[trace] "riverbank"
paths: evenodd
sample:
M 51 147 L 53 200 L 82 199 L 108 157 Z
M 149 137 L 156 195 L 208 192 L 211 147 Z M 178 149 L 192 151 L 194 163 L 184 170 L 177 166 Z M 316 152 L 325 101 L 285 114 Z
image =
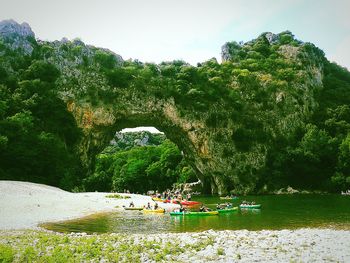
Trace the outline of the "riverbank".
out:
M 191 232 L 181 233 L 143 234 L 94 234 L 78 233 L 62 234 L 39 229 L 38 224 L 46 222 L 58 221 L 81 217 L 99 212 L 123 211 L 122 205 L 128 205 L 131 200 L 137 206 L 141 206 L 153 201 L 147 196 L 128 194 L 119 194 L 123 199 L 107 198 L 112 193 L 70 193 L 57 188 L 43 185 L 23 182 L 0 181 L 0 262 L 119 262 L 251 262 L 255 261 L 272 262 L 350 262 L 350 252 L 348 248 L 350 241 L 350 231 L 345 230 L 306 228 L 291 230 L 266 230 L 258 231 L 236 230 Z M 170 210 L 177 205 L 160 203 L 165 208 Z
M 88 235 L 81 233 L 62 234 L 45 231 L 28 230 L 24 231 L 0 231 L 0 259 L 8 259 L 8 262 L 21 262 L 25 261 L 44 262 L 144 262 L 334 262 L 350 262 L 350 251 L 348 247 L 350 240 L 350 231 L 322 229 L 297 229 L 299 230 L 261 231 L 249 231 L 245 230 L 231 231 L 209 231 L 194 233 L 171 233 L 146 235 L 134 234 L 130 235 L 116 234 Z
M 118 194 L 121 198 L 107 198 L 112 193 L 89 192 L 91 193 L 73 193 L 62 190 L 58 188 L 45 185 L 25 182 L 11 181 L 0 181 L 0 229 L 4 230 L 9 229 L 36 229 L 40 223 L 60 221 L 77 218 L 101 212 L 124 211 L 123 206 L 128 206 L 131 201 L 138 207 L 142 207 L 148 203 L 155 204 L 150 197 L 136 194 Z M 178 206 L 174 204 L 167 204 L 159 203 L 159 206 L 164 208 L 169 211 Z

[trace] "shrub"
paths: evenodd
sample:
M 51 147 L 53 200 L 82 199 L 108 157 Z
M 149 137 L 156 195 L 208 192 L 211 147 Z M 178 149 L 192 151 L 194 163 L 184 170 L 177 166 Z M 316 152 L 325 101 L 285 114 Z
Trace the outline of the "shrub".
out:
M 13 249 L 9 246 L 1 244 L 0 245 L 0 262 L 5 263 L 9 263 L 13 262 L 14 258 L 14 253 Z

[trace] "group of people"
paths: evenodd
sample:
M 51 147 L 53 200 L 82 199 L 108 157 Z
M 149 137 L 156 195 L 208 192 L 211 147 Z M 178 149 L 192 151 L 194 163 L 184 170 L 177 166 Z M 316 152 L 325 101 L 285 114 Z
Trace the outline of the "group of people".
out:
M 180 203 L 180 208 L 174 210 L 174 212 L 186 212 L 187 211 L 186 208 L 184 208 Z
M 225 203 L 223 204 L 217 204 L 216 209 L 219 210 L 228 208 L 232 208 L 232 203 Z
M 155 194 L 153 197 L 154 197 L 167 200 L 177 199 L 178 200 L 186 200 L 190 201 L 192 197 L 191 194 L 192 193 L 186 193 L 188 194 L 183 193 L 180 191 L 172 191 L 168 189 L 169 190 L 162 192 L 164 193 L 159 193 L 157 190 Z
M 199 209 L 200 212 L 206 212 L 213 211 L 211 209 L 207 207 L 202 204 L 200 208 Z
M 243 200 L 241 204 L 244 205 L 255 205 L 256 203 L 254 201 L 250 202 L 244 200 L 244 202 Z
M 148 202 L 146 206 L 145 204 L 143 208 L 145 209 L 152 210 L 157 210 L 159 208 L 158 203 L 155 202 L 154 206 L 152 207 L 150 202 Z M 134 204 L 132 200 L 129 204 L 130 209 L 131 208 L 136 206 Z
M 151 210 L 157 210 L 159 207 L 157 202 L 156 201 L 153 207 L 152 207 L 149 201 L 147 204 L 147 205 L 144 206 L 144 209 Z

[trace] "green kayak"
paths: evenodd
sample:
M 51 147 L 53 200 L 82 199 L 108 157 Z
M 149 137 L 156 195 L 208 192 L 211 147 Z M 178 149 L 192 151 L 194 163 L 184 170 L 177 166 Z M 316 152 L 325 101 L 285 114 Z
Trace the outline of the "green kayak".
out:
M 218 214 L 224 213 L 228 213 L 233 212 L 238 210 L 238 207 L 231 207 L 233 208 L 220 209 L 216 210 L 220 213 Z
M 259 209 L 261 208 L 261 204 L 250 205 L 242 204 L 240 206 L 241 209 Z
M 220 213 L 217 211 L 209 211 L 207 212 L 170 212 L 170 215 L 175 216 L 179 215 L 188 216 L 206 216 L 213 215 L 217 215 Z

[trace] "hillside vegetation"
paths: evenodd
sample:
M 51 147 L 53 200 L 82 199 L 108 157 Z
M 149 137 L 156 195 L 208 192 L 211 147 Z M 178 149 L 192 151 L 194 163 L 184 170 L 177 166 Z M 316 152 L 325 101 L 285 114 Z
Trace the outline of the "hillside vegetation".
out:
M 90 180 L 100 190 L 131 188 L 128 180 L 140 174 L 151 181 L 144 187 L 154 187 L 160 177 L 159 184 L 169 179 L 175 182 L 180 177 L 181 155 L 203 183 L 204 191 L 215 193 L 264 193 L 289 185 L 293 187 L 313 190 L 336 191 L 344 190 L 350 187 L 350 73 L 346 69 L 328 61 L 323 52 L 312 44 L 298 41 L 289 30 L 279 34 L 265 33 L 247 43 L 228 42 L 222 48 L 223 63 L 218 63 L 214 58 L 194 66 L 182 61 L 163 62 L 159 65 L 137 61 L 126 61 L 112 52 L 86 45 L 81 40 L 48 42 L 36 40 L 33 33 L 21 35 L 14 29 L 21 26 L 12 21 L 11 28 L 0 36 L 0 179 L 26 180 L 60 186 L 66 189 L 81 188 Z M 95 170 L 95 156 L 103 150 L 111 135 L 119 127 L 127 127 L 128 123 L 144 125 L 149 124 L 161 129 L 179 148 L 165 140 L 158 146 L 148 146 L 120 151 L 110 154 L 103 153 L 97 157 Z M 169 158 L 168 151 L 174 152 Z
M 93 174 L 84 180 L 84 184 L 87 190 L 113 191 L 122 192 L 127 189 L 133 192 L 145 193 L 149 190 L 156 190 L 163 191 L 167 189 L 171 189 L 174 183 L 179 183 L 195 181 L 196 179 L 193 169 L 187 164 L 177 146 L 166 138 L 163 134 L 153 134 L 149 132 L 131 132 L 127 133 L 117 133 L 110 146 L 106 147 L 101 154 L 97 155 L 95 170 Z

